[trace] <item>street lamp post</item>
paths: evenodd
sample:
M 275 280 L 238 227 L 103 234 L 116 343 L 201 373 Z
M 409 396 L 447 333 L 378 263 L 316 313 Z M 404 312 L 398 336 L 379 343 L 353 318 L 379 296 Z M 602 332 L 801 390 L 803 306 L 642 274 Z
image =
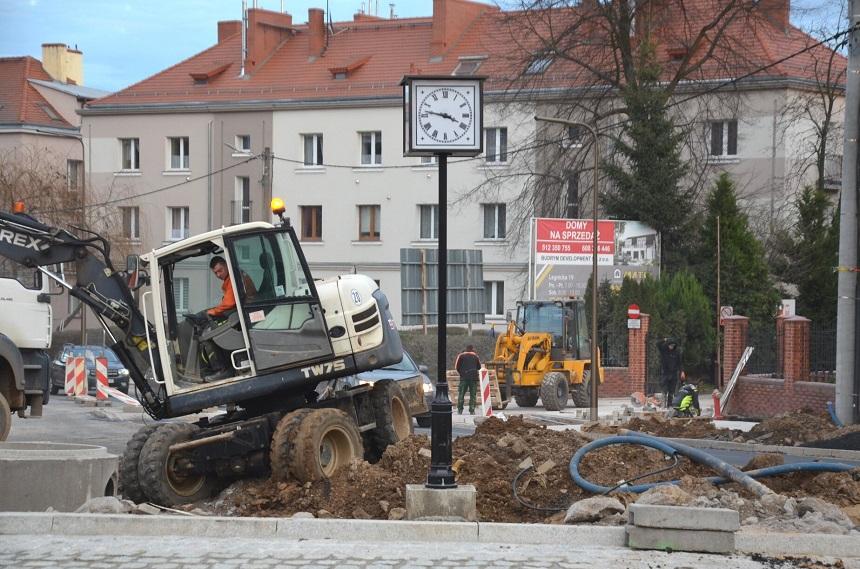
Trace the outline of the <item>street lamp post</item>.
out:
M 586 128 L 591 134 L 594 142 L 593 149 L 594 162 L 593 171 L 593 207 L 592 280 L 592 312 L 591 347 L 591 403 L 590 416 L 591 420 L 598 420 L 598 392 L 600 379 L 599 374 L 600 370 L 599 361 L 598 338 L 598 224 L 598 188 L 599 150 L 597 128 L 585 123 L 550 117 L 535 116 L 535 120 L 539 122 L 546 122 Z

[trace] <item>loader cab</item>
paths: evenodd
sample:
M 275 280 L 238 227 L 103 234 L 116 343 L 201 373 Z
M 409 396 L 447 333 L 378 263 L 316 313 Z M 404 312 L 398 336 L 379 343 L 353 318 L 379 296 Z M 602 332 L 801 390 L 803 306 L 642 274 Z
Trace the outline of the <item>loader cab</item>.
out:
M 552 334 L 552 342 L 553 360 L 571 359 L 588 359 L 590 355 L 590 346 L 584 301 L 572 299 L 553 301 L 532 301 L 518 303 L 516 320 L 518 328 L 526 332 L 547 333 Z
M 331 357 L 333 352 L 317 292 L 292 227 L 274 227 L 268 223 L 254 222 L 214 231 L 159 249 L 151 254 L 152 279 L 151 299 L 143 299 L 159 317 L 153 317 L 159 345 L 168 347 L 159 351 L 167 394 L 204 390 L 214 385 L 240 381 L 305 362 Z M 210 353 L 215 348 L 227 367 L 228 376 L 215 380 L 207 379 L 207 360 L 202 354 Z M 214 318 L 205 318 L 206 311 L 220 304 L 228 289 L 232 289 L 235 307 Z M 209 266 L 215 256 L 224 258 L 227 269 L 226 279 L 222 281 Z

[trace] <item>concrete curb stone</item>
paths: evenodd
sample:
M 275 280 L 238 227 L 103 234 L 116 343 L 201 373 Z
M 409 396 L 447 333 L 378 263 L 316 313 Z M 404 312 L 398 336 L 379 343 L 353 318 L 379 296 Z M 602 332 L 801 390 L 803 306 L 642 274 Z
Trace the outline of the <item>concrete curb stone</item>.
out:
M 722 508 L 708 508 L 662 505 L 638 504 L 633 502 L 628 509 L 630 524 L 640 527 L 660 528 L 690 530 L 699 530 L 733 532 L 740 529 L 739 516 L 738 511 Z
M 767 555 L 834 557 L 841 558 L 860 558 L 860 537 L 851 535 L 783 533 L 766 533 L 749 531 L 736 533 L 736 550 L 740 553 L 757 553 Z

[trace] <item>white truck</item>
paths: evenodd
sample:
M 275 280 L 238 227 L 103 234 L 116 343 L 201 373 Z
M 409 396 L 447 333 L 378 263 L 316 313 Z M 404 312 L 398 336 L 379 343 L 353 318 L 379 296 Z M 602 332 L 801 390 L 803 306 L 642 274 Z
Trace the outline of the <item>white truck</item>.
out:
M 22 266 L 0 257 L 0 441 L 5 440 L 11 429 L 12 413 L 16 411 L 23 415 L 29 410 L 30 416 L 41 416 L 43 404 L 47 403 L 50 383 L 50 358 L 47 351 L 51 345 L 52 316 L 49 291 L 50 284 L 37 269 Z M 9 236 L 0 231 L 0 241 Z

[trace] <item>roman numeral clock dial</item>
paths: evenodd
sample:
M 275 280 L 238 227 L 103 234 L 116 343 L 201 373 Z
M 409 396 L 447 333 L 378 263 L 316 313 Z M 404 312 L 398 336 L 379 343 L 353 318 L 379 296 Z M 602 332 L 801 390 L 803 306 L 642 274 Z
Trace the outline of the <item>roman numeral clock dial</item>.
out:
M 451 143 L 455 142 L 468 144 L 472 144 L 472 137 L 471 126 L 474 120 L 473 93 L 471 88 L 452 88 L 444 87 L 431 89 L 424 87 L 420 87 L 417 94 L 419 98 L 418 113 L 418 122 L 420 129 L 418 136 L 419 144 L 428 142 L 428 139 L 437 143 Z

